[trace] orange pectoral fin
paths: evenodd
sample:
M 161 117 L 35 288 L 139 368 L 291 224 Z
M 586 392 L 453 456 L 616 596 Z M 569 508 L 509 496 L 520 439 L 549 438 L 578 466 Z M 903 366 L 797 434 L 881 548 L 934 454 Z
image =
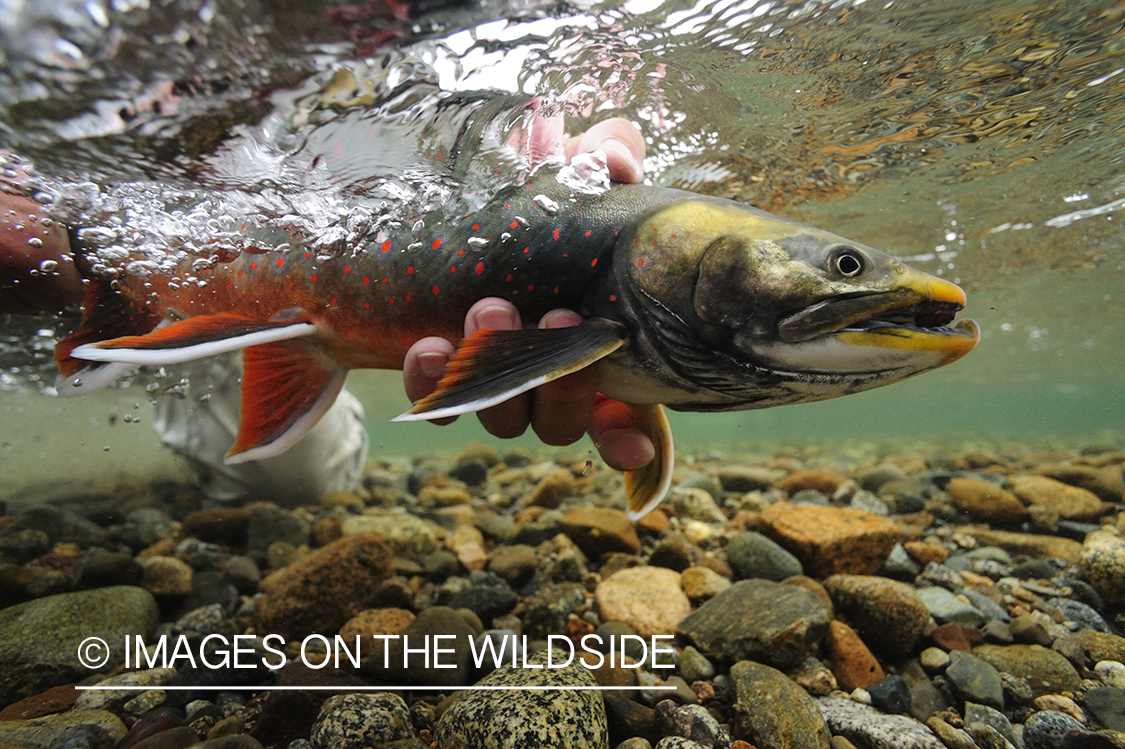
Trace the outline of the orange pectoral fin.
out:
M 348 371 L 304 341 L 262 344 L 248 348 L 243 352 L 243 363 L 241 417 L 238 436 L 224 462 L 234 464 L 275 456 L 285 451 L 309 431 L 332 405 L 343 386 Z
M 637 427 L 649 437 L 655 449 L 655 456 L 651 462 L 639 469 L 625 472 L 625 487 L 629 520 L 636 521 L 657 506 L 667 494 L 670 487 L 674 465 L 674 454 L 672 434 L 662 407 L 658 404 L 627 404 L 635 418 Z

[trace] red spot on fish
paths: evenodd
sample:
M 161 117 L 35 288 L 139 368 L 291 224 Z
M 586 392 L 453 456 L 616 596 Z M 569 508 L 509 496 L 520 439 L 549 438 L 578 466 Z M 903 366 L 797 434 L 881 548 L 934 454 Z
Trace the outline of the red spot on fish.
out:
M 450 273 L 455 273 L 456 271 L 456 266 L 450 266 Z
M 465 254 L 464 250 L 458 250 L 457 254 L 460 256 L 462 256 Z
M 383 285 L 384 284 L 388 283 L 389 278 L 385 277 L 384 278 L 382 281 Z
M 592 230 L 588 230 L 584 233 L 586 237 L 590 237 L 592 234 Z
M 337 301 L 337 297 L 334 296 L 330 298 L 330 303 L 332 304 L 336 304 L 338 300 Z
M 242 278 L 243 274 L 243 272 L 241 269 L 237 272 L 237 276 L 238 278 Z
M 368 285 L 370 280 L 370 278 L 365 276 L 362 280 L 362 284 L 364 285 Z
M 675 239 L 677 235 L 676 234 L 672 234 L 669 236 L 673 239 Z
M 311 253 L 309 252 L 305 252 L 304 254 L 304 258 L 307 259 L 311 257 Z
M 439 286 L 435 285 L 432 288 L 432 292 L 435 296 L 439 295 L 440 291 L 440 290 Z
M 634 237 L 632 240 L 633 243 L 636 243 L 638 240 L 638 238 Z
M 413 275 L 414 271 L 414 268 L 415 267 L 411 266 L 407 268 L 406 273 L 409 275 Z
M 518 221 L 514 220 L 510 222 L 509 226 L 511 229 L 515 229 L 519 227 Z
M 405 301 L 409 303 L 411 301 L 412 295 L 410 294 L 406 294 L 405 297 Z
M 371 308 L 369 302 L 364 302 L 363 305 L 364 309 L 370 310 L 369 309 Z
M 440 248 L 442 242 L 442 238 L 437 238 L 432 242 L 431 247 L 435 250 Z
M 511 206 L 511 204 L 509 203 L 505 203 L 503 207 L 506 208 L 510 208 Z
M 638 266 L 642 266 L 644 262 L 644 259 L 642 258 L 638 258 L 637 260 L 637 264 Z
M 596 267 L 598 260 L 599 259 L 595 258 L 591 261 L 591 267 Z
M 395 302 L 395 301 L 394 297 L 389 297 L 388 299 L 388 303 L 389 305 L 393 305 Z
M 253 261 L 250 266 L 251 271 L 252 270 L 256 269 L 257 264 L 256 261 Z
M 617 300 L 616 295 L 609 295 L 611 296 L 609 298 L 611 302 L 615 302 Z
M 563 256 L 565 258 L 569 257 L 568 256 L 568 253 L 565 253 L 564 251 Z
M 556 228 L 553 233 L 553 239 L 558 240 L 560 236 L 560 229 Z
M 283 267 L 284 262 L 284 258 L 280 257 L 279 257 L 276 262 L 276 267 L 279 268 L 279 269 Z
M 343 269 L 343 274 L 346 275 L 350 274 L 351 269 L 351 265 L 346 265 Z
M 391 249 L 392 243 L 390 239 L 384 241 L 381 247 L 382 252 L 386 253 Z
M 653 244 L 653 248 L 654 247 L 658 246 L 658 243 L 654 241 L 652 244 Z
M 318 275 L 314 273 L 314 274 L 311 275 L 311 282 L 315 284 L 318 280 Z
M 556 295 L 560 293 L 560 289 L 559 286 L 555 286 L 553 289 L 553 293 L 556 294 Z
M 475 267 L 475 271 L 477 275 L 481 275 L 484 270 L 484 266 L 483 262 L 478 262 Z
M 506 282 L 510 282 L 509 283 L 513 280 L 513 276 L 511 274 L 507 274 L 506 277 Z
M 204 275 L 206 276 L 210 276 L 211 272 L 211 270 L 210 268 L 206 268 L 204 271 Z
M 528 254 L 530 248 L 529 247 L 525 247 L 523 250 L 523 254 Z
M 480 227 L 479 223 L 474 223 L 471 227 L 472 232 L 473 231 L 477 231 L 481 228 Z
M 535 287 L 533 286 L 535 285 L 532 284 L 528 285 L 527 289 L 529 292 L 533 292 Z

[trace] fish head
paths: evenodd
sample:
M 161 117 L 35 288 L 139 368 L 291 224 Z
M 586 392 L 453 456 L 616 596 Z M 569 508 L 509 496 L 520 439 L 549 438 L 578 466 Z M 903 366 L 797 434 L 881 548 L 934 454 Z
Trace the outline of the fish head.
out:
M 979 328 L 972 320 L 954 320 L 967 301 L 963 289 L 948 281 L 917 270 L 886 253 L 835 234 L 728 201 L 691 200 L 653 213 L 639 228 L 622 265 L 645 322 L 647 342 L 660 351 L 679 377 L 696 382 L 702 389 L 674 407 L 692 410 L 729 410 L 824 399 L 883 385 L 948 364 L 969 353 L 979 340 Z

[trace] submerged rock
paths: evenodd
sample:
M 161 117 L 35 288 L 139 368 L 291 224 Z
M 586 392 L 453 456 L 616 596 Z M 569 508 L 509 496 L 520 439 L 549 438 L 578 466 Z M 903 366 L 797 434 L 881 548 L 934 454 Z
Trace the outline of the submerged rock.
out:
M 460 693 L 434 726 L 433 736 L 438 749 L 541 749 L 545 747 L 567 747 L 571 749 L 609 749 L 609 739 L 606 712 L 601 696 L 595 691 L 561 690 L 531 690 L 495 691 L 480 689 Z M 574 662 L 564 668 L 500 668 L 477 683 L 479 687 L 580 686 L 592 687 L 597 684 L 587 669 Z M 547 651 L 541 651 L 528 658 L 528 665 L 546 666 Z M 565 662 L 566 655 L 557 650 L 552 657 L 556 664 Z

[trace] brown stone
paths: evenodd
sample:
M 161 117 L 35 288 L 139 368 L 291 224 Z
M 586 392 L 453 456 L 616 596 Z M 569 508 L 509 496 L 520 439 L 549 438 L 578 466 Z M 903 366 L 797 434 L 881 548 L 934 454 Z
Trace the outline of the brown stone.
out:
M 244 546 L 247 542 L 247 536 L 250 513 L 246 508 L 217 508 L 189 513 L 182 522 L 182 536 L 187 537 L 194 537 L 203 541 L 230 546 Z
M 565 514 L 559 521 L 559 526 L 567 536 L 589 556 L 595 558 L 609 552 L 637 553 L 640 549 L 640 542 L 633 525 L 623 511 L 608 508 L 588 507 L 579 507 Z
M 932 562 L 943 563 L 948 559 L 950 552 L 945 548 L 936 544 L 927 543 L 923 541 L 908 541 L 903 544 L 905 551 L 916 561 L 924 565 Z
M 574 490 L 574 478 L 570 471 L 560 468 L 551 472 L 541 479 L 531 492 L 527 502 L 528 506 L 539 506 L 551 509 L 557 508 Z
M 365 668 L 381 668 L 383 661 L 383 640 L 373 637 L 385 635 L 397 635 L 414 621 L 415 615 L 408 610 L 396 608 L 383 608 L 379 609 L 364 609 L 348 620 L 339 630 L 339 634 L 350 649 L 358 637 L 361 649 L 360 659 Z
M 1088 654 L 1091 662 L 1095 662 L 1106 660 L 1121 662 L 1125 662 L 1125 637 L 1089 630 L 1083 630 L 1073 635 L 1081 644 Z
M 67 684 L 50 688 L 38 694 L 19 700 L 8 705 L 0 712 L 0 721 L 19 720 L 26 720 L 66 711 L 70 709 L 81 692 L 75 689 L 75 685 Z
M 1097 520 L 1107 509 L 1101 500 L 1094 494 L 1088 490 L 1072 486 L 1045 476 L 1030 475 L 1013 477 L 1008 479 L 1013 491 L 1024 504 L 1045 506 L 1058 513 L 1059 517 L 1070 520 L 1087 521 Z
M 659 534 L 667 531 L 671 527 L 667 512 L 662 508 L 656 508 L 636 521 L 637 525 L 655 534 Z
M 1077 690 L 1081 684 L 1081 679 L 1073 667 L 1062 654 L 1038 645 L 1017 644 L 1004 646 L 996 645 L 981 645 L 973 649 L 973 655 L 985 661 L 1001 672 L 1005 672 L 1026 680 L 1031 688 L 1034 696 Z
M 1125 482 L 1120 465 L 1103 466 L 1099 467 L 1063 463 L 1039 467 L 1033 473 L 1046 476 L 1064 483 L 1090 491 L 1106 502 L 1117 503 L 1125 501 Z
M 697 601 L 708 600 L 731 586 L 731 581 L 709 568 L 700 566 L 692 566 L 684 570 L 681 574 L 682 587 L 689 598 Z
M 840 686 L 846 691 L 850 692 L 857 688 L 865 688 L 884 678 L 885 674 L 878 661 L 857 633 L 850 627 L 842 622 L 835 620 L 830 623 L 828 633 L 825 638 L 825 643 L 828 653 L 828 665 Z
M 1111 606 L 1125 605 L 1125 538 L 1109 531 L 1100 530 L 1088 534 L 1082 545 L 1080 566 L 1083 576 Z
M 261 631 L 280 634 L 289 639 L 298 639 L 313 632 L 336 632 L 349 618 L 373 604 L 374 595 L 380 585 L 391 573 L 392 552 L 381 533 L 366 532 L 347 536 L 312 552 L 271 576 L 270 588 L 258 602 L 257 610 Z
M 845 475 L 837 472 L 820 469 L 809 469 L 794 472 L 774 484 L 774 488 L 778 489 L 791 496 L 800 490 L 810 489 L 818 491 L 828 496 L 832 496 L 843 482 L 849 478 Z
M 617 621 L 627 624 L 643 637 L 671 634 L 675 632 L 676 625 L 691 612 L 690 602 L 682 589 L 680 573 L 666 568 L 643 566 L 618 571 L 598 584 L 595 593 L 595 600 L 603 621 Z
M 975 628 L 952 622 L 948 622 L 937 627 L 927 635 L 935 644 L 947 651 L 959 651 L 971 654 L 973 645 L 980 643 L 983 639 L 981 632 Z
M 782 503 L 771 504 L 761 512 L 762 531 L 798 557 L 807 573 L 820 578 L 834 574 L 872 574 L 880 568 L 898 540 L 898 527 L 891 519 L 853 508 L 840 508 Z
M 1000 547 L 1011 554 L 1024 555 L 1036 559 L 1058 557 L 1071 564 L 1077 564 L 1081 557 L 1082 545 L 1075 541 L 1060 537 L 995 530 L 979 526 L 957 526 L 957 532 L 974 537 L 980 544 Z
M 912 586 L 882 577 L 853 575 L 836 575 L 826 579 L 824 585 L 831 597 L 838 616 L 852 625 L 874 651 L 897 660 L 910 654 L 921 636 L 930 618 L 929 611 Z
M 949 482 L 946 489 L 956 507 L 969 514 L 987 521 L 1009 525 L 1017 523 L 1026 517 L 1026 508 L 1016 495 L 988 481 L 966 477 L 954 477 Z
M 338 515 L 332 514 L 319 519 L 313 523 L 310 529 L 310 539 L 315 547 L 325 546 L 342 537 L 342 521 Z

